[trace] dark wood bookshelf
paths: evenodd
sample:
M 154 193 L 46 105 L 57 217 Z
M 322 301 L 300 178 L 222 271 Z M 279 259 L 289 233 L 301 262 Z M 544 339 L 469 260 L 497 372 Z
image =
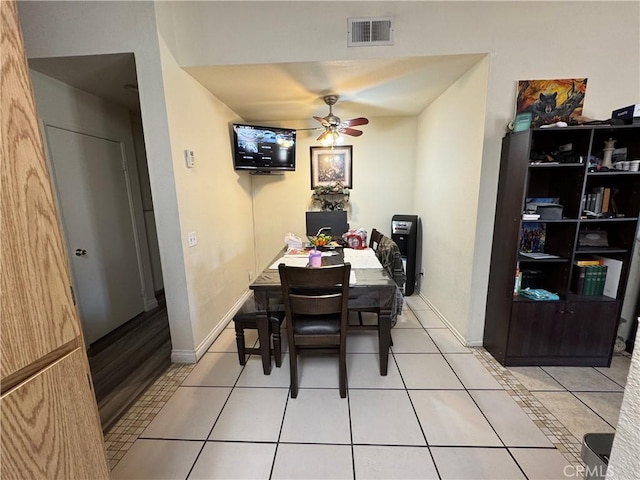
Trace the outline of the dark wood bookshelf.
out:
M 602 159 L 604 142 L 610 138 L 616 140 L 615 148 L 626 148 L 627 160 L 640 159 L 640 125 L 608 126 L 599 125 L 544 129 L 540 128 L 508 135 L 503 139 L 485 319 L 484 346 L 502 365 L 552 365 L 609 366 L 611 359 L 637 233 L 640 210 L 640 172 L 617 170 L 604 171 L 594 170 L 593 159 Z M 575 290 L 576 261 L 597 258 L 615 260 L 621 267 L 615 297 L 603 295 L 579 295 Z M 544 226 L 544 252 L 560 258 L 536 259 L 520 255 L 520 237 L 524 223 Z M 527 198 L 557 198 L 563 207 L 561 219 L 522 220 Z M 531 288 L 542 288 L 559 295 L 558 301 L 537 301 L 513 294 L 517 269 L 528 273 Z M 607 214 L 601 217 L 587 218 L 587 205 L 605 209 L 609 195 Z M 605 246 L 595 246 L 583 240 L 594 232 L 604 238 Z M 555 156 L 569 161 L 545 163 L 535 161 L 543 155 Z M 557 155 L 561 146 L 566 146 L 564 154 Z

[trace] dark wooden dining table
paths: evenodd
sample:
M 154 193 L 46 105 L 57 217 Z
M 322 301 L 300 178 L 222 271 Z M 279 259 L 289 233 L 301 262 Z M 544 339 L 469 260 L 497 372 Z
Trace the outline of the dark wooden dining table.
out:
M 358 262 L 354 260 L 352 264 L 352 275 L 355 275 L 355 283 L 350 283 L 348 304 L 349 308 L 379 308 L 379 320 L 378 335 L 380 374 L 386 377 L 388 369 L 388 358 L 391 341 L 392 314 L 396 305 L 396 293 L 397 287 L 394 281 L 382 267 L 376 268 L 358 268 Z M 253 290 L 255 299 L 259 306 L 266 309 L 270 301 L 272 306 L 275 299 L 282 298 L 279 273 L 274 263 L 284 256 L 284 250 L 278 254 L 252 283 L 249 288 Z M 336 248 L 333 255 L 321 257 L 323 266 L 345 263 L 345 249 Z M 274 265 L 276 268 L 269 268 Z

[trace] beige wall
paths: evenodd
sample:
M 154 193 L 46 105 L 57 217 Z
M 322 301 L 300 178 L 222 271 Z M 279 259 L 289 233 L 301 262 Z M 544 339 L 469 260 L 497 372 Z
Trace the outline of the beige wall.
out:
M 252 195 L 250 180 L 234 172 L 232 165 L 229 123 L 239 118 L 214 96 L 180 68 L 161 39 L 160 49 L 174 172 L 180 217 L 180 226 L 191 317 L 192 342 L 199 357 L 213 340 L 218 330 L 224 327 L 222 321 L 248 287 L 248 271 L 253 270 L 255 256 L 252 223 Z M 184 149 L 193 150 L 195 157 L 195 168 L 186 168 Z M 195 232 L 198 244 L 194 247 L 188 247 L 188 232 Z M 189 351 L 177 352 L 174 346 L 173 358 L 189 359 Z
M 419 119 L 419 131 L 416 173 L 415 210 L 423 220 L 422 267 L 424 272 L 421 293 L 458 334 L 463 341 L 469 341 L 469 329 L 473 319 L 473 313 L 470 309 L 473 284 L 473 269 L 476 246 L 475 241 L 483 140 L 483 128 L 486 106 L 486 95 L 489 61 L 485 59 L 473 67 L 426 109 Z
M 375 228 L 390 236 L 391 215 L 399 213 L 411 213 L 415 158 L 416 132 L 416 119 L 409 117 L 372 118 L 370 123 L 361 129 L 367 133 L 358 138 L 345 136 L 344 145 L 352 145 L 353 175 L 353 186 L 348 207 L 348 220 L 351 228 L 363 228 L 368 231 Z M 265 268 L 284 244 L 283 240 L 286 233 L 293 232 L 305 241 L 305 211 L 318 208 L 312 204 L 310 176 L 310 146 L 319 146 L 315 139 L 318 135 L 317 131 L 298 132 L 296 152 L 296 171 L 274 176 L 252 176 L 254 203 L 254 216 L 259 270 Z M 286 122 L 272 122 L 296 128 L 296 121 Z M 247 172 L 238 174 L 242 176 L 248 176 Z

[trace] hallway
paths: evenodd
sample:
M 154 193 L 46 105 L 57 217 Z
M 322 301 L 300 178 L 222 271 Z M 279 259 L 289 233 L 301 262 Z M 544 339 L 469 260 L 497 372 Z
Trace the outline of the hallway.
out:
M 547 402 L 548 388 L 535 388 L 532 378 L 544 377 L 537 371 L 505 369 L 481 348 L 465 348 L 420 297 L 407 297 L 405 309 L 392 333 L 394 342 L 388 377 L 378 375 L 376 332 L 361 332 L 349 335 L 348 358 L 349 398 L 340 400 L 337 389 L 337 363 L 333 357 L 301 357 L 299 398 L 289 399 L 288 359 L 285 354 L 282 368 L 274 368 L 270 376 L 263 376 L 260 359 L 252 355 L 244 368 L 238 364 L 233 324 L 228 325 L 197 365 L 174 365 L 138 401 L 105 437 L 113 478 L 397 478 L 550 479 L 575 477 L 580 460 L 580 444 L 576 437 L 578 431 L 556 402 Z M 589 395 L 569 392 L 570 380 L 559 371 L 543 372 L 556 383 L 554 392 L 582 399 L 581 404 L 603 422 L 602 427 L 612 429 L 613 412 L 596 414 L 597 395 L 592 395 L 593 410 L 587 407 Z M 590 369 L 607 381 L 611 391 L 618 394 L 623 388 L 605 375 L 621 379 L 624 362 L 617 356 L 611 369 Z M 575 369 L 581 378 L 585 378 L 583 369 Z M 597 381 L 593 389 L 604 388 Z M 527 382 L 533 393 L 520 381 Z

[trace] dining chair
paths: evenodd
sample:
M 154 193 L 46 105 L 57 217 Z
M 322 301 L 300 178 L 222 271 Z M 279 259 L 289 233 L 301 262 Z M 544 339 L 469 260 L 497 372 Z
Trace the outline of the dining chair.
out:
M 354 307 L 349 309 L 350 312 L 357 312 L 358 323 L 357 325 L 349 324 L 349 328 L 356 327 L 360 327 L 368 329 L 377 329 L 377 319 L 376 324 L 372 325 L 365 325 L 364 322 L 363 313 L 370 313 L 379 314 L 379 309 L 374 307 Z M 369 243 L 369 247 L 375 252 L 378 248 L 383 236 L 377 229 L 373 228 L 371 232 Z
M 346 397 L 346 341 L 348 312 L 347 307 L 351 266 L 349 262 L 339 265 L 314 268 L 278 265 L 282 288 L 286 318 L 288 323 L 287 332 L 289 344 L 291 399 L 298 396 L 298 354 L 303 351 L 313 351 L 319 353 L 337 353 L 339 370 L 339 391 L 341 399 Z
M 406 280 L 402 259 L 399 248 L 395 242 L 390 238 L 381 234 L 373 228 L 371 237 L 370 246 L 374 243 L 376 255 L 385 271 L 394 281 L 398 287 L 396 295 L 396 307 L 392 315 L 392 328 L 397 323 L 397 315 L 401 314 L 403 302 L 403 297 L 401 289 Z M 349 307 L 349 312 L 357 312 L 357 323 L 349 322 L 348 327 L 351 330 L 376 330 L 380 335 L 379 324 L 379 319 L 380 309 L 375 307 L 356 307 Z M 369 324 L 364 324 L 363 313 L 372 313 L 376 315 L 375 323 Z M 393 345 L 393 340 L 391 337 L 389 345 Z
M 374 228 L 371 233 L 370 237 L 369 246 L 372 250 L 377 251 L 378 247 L 383 235 L 377 230 Z
M 247 354 L 260 354 L 263 365 L 263 373 L 268 376 L 271 371 L 271 352 L 274 356 L 276 367 L 280 367 L 282 359 L 281 346 L 281 326 L 285 317 L 284 311 L 271 298 L 267 299 L 268 304 L 265 309 L 257 307 L 254 297 L 250 297 L 233 317 L 238 355 L 240 365 L 245 365 Z M 245 329 L 257 329 L 259 340 L 259 348 L 246 346 L 244 333 Z M 273 348 L 270 347 L 273 340 Z

